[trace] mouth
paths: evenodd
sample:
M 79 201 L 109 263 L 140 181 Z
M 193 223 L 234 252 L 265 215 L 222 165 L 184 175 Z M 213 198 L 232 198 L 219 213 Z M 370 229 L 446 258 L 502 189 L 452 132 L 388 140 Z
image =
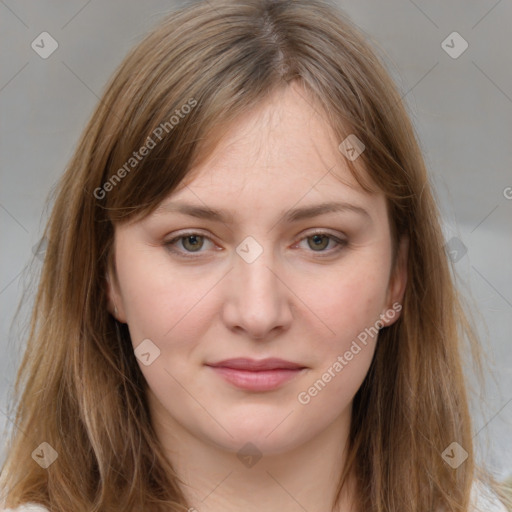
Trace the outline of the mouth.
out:
M 219 376 L 236 387 L 244 390 L 258 392 L 275 390 L 304 372 L 308 367 L 292 362 L 274 358 L 260 360 L 256 360 L 245 358 L 238 358 L 221 361 L 216 363 L 205 364 L 209 367 Z

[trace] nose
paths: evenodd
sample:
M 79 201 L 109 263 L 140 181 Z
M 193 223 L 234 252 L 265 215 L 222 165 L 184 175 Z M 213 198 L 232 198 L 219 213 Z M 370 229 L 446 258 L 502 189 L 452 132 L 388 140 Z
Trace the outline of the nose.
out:
M 245 335 L 253 339 L 263 339 L 267 340 L 288 329 L 293 319 L 292 310 L 293 294 L 286 282 L 286 277 L 272 254 L 272 250 L 266 248 L 255 260 L 251 262 L 238 254 L 234 254 L 234 268 L 228 275 L 224 284 L 226 292 L 225 300 L 223 306 L 223 318 L 225 325 L 232 330 L 243 331 Z

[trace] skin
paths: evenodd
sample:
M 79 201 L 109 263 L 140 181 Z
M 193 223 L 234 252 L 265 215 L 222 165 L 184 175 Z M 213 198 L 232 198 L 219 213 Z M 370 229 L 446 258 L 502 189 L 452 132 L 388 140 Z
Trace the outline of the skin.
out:
M 109 307 L 118 320 L 128 324 L 134 348 L 149 338 L 161 353 L 148 367 L 137 361 L 148 383 L 148 398 L 153 426 L 164 451 L 185 483 L 183 489 L 192 506 L 200 512 L 259 511 L 330 511 L 338 476 L 343 466 L 353 398 L 368 371 L 378 337 L 374 337 L 308 404 L 300 404 L 297 394 L 308 390 L 350 347 L 354 339 L 402 299 L 406 284 L 407 241 L 401 242 L 397 267 L 392 271 L 392 245 L 384 195 L 365 193 L 351 175 L 331 130 L 304 90 L 292 85 L 274 95 L 235 123 L 209 158 L 149 216 L 140 221 L 115 227 L 114 273 L 109 277 Z M 204 364 L 235 357 L 279 357 L 308 367 L 277 390 L 262 392 L 240 390 L 220 377 Z M 282 215 L 290 209 L 329 201 L 345 201 L 366 209 L 368 217 L 347 210 L 286 223 Z M 177 201 L 231 211 L 235 217 L 226 223 L 192 217 L 164 208 L 168 201 Z M 247 263 L 235 250 L 248 235 L 254 238 L 264 251 L 253 263 Z M 250 441 L 262 456 L 251 468 L 241 462 L 236 453 Z M 352 511 L 353 481 L 342 494 L 339 510 Z M 338 250 L 335 239 L 323 239 L 316 247 L 312 238 L 316 230 L 348 242 Z M 184 235 L 189 230 L 208 238 L 179 239 L 170 246 L 165 243 Z M 391 325 L 400 315 L 383 318 L 384 325 Z

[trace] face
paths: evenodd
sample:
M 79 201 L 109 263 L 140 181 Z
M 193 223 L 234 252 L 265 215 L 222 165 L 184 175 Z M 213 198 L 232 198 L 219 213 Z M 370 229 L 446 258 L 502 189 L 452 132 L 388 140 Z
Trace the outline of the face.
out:
M 405 285 L 405 263 L 392 273 L 392 245 L 384 195 L 366 193 L 352 177 L 325 120 L 304 99 L 305 93 L 291 86 L 237 121 L 211 156 L 197 167 L 182 186 L 167 197 L 155 212 L 141 221 L 115 227 L 115 271 L 109 280 L 109 301 L 119 321 L 127 323 L 140 368 L 148 384 L 148 396 L 153 422 L 169 432 L 180 433 L 232 452 L 251 441 L 264 453 L 279 453 L 306 443 L 330 429 L 348 425 L 352 401 L 369 368 L 377 341 L 376 328 L 396 322 Z M 267 367 L 258 367 L 258 361 L 276 358 L 284 361 L 267 361 Z M 206 208 L 217 211 L 219 216 L 199 214 Z M 317 207 L 329 203 L 341 204 L 338 209 Z

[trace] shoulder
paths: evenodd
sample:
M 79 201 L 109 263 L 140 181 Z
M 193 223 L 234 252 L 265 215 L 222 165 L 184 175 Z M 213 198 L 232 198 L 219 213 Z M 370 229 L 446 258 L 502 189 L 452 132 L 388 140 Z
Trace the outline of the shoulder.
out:
M 496 494 L 481 482 L 475 481 L 472 486 L 471 493 L 471 501 L 473 508 L 471 512 L 507 512 L 507 509 L 499 499 Z
M 14 509 L 0 509 L 0 512 L 48 512 L 48 509 L 40 505 L 33 503 L 26 503 Z

